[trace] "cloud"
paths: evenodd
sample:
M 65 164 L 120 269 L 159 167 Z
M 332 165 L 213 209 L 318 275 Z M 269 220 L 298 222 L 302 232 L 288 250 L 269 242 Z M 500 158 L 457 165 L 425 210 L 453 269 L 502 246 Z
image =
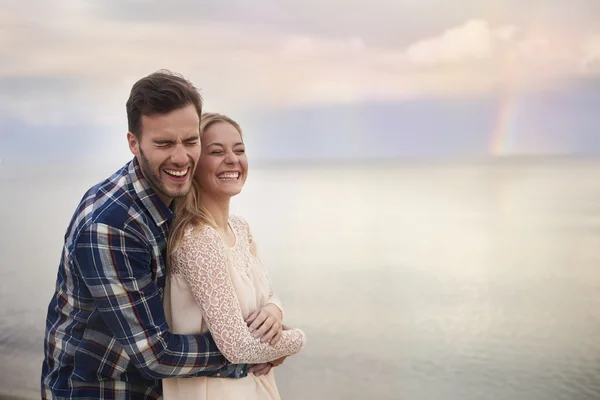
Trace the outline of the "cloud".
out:
M 439 35 L 419 41 L 409 46 L 406 50 L 406 55 L 411 63 L 420 67 L 436 67 L 451 66 L 459 64 L 463 66 L 476 65 L 488 66 L 500 63 L 521 64 L 524 68 L 523 62 L 530 63 L 534 61 L 547 64 L 555 61 L 563 56 L 565 51 L 572 52 L 577 43 L 565 43 L 560 32 L 548 30 L 542 31 L 529 30 L 510 25 L 493 26 L 486 20 L 469 20 L 462 25 L 447 30 Z M 569 54 L 574 57 L 579 57 L 583 54 Z
M 592 74 L 600 72 L 597 67 L 597 61 L 600 54 L 600 41 L 597 34 L 586 32 L 580 32 L 539 24 L 519 27 L 515 25 L 494 25 L 485 20 L 475 19 L 408 46 L 405 53 L 410 63 L 419 68 L 426 68 L 432 71 L 431 76 L 442 75 L 443 71 L 469 71 L 473 82 L 486 76 L 484 85 L 489 89 L 504 85 L 527 88 L 548 86 L 566 79 L 575 79 L 582 74 Z
M 543 86 L 579 74 L 598 73 L 599 40 L 588 30 L 560 29 L 542 22 L 495 23 L 496 16 L 469 19 L 465 16 L 456 26 L 445 29 L 440 24 L 475 11 L 485 11 L 471 6 L 451 6 L 438 0 L 428 0 L 423 3 L 372 1 L 356 1 L 351 8 L 340 2 L 297 1 L 286 0 L 275 5 L 264 0 L 249 4 L 232 0 L 207 5 L 184 0 L 175 7 L 157 1 L 81 2 L 62 0 L 52 5 L 32 0 L 36 7 L 12 0 L 0 13 L 0 55 L 0 79 L 20 82 L 20 86 L 1 91 L 0 110 L 14 116 L 33 119 L 36 124 L 59 124 L 74 120 L 115 125 L 124 119 L 124 104 L 130 88 L 136 79 L 160 68 L 168 68 L 182 73 L 200 87 L 210 109 L 234 113 L 277 107 L 437 96 L 465 97 L 492 91 L 503 85 Z M 514 12 L 495 10 L 498 15 L 517 16 Z M 523 14 L 531 13 L 531 6 L 523 6 Z M 279 17 L 293 26 L 277 22 Z M 37 82 L 34 90 L 26 82 Z M 406 22 L 401 30 L 397 21 Z M 508 1 L 507 10 L 516 4 Z M 255 17 L 265 24 L 257 24 Z
M 600 2 L 583 0 L 572 3 L 550 0 L 524 4 L 511 0 L 486 5 L 481 2 L 450 3 L 440 0 L 407 1 L 357 0 L 351 2 L 306 0 L 258 1 L 225 0 L 208 4 L 190 0 L 183 0 L 176 5 L 158 1 L 107 0 L 102 2 L 60 0 L 55 2 L 6 0 L 0 13 L 0 121 L 5 127 L 34 130 L 38 136 L 61 133 L 61 127 L 104 139 L 111 135 L 121 148 L 125 125 L 125 101 L 135 80 L 162 67 L 184 74 L 201 89 L 208 110 L 230 113 L 243 122 L 255 114 L 307 107 L 351 106 L 370 102 L 448 98 L 458 101 L 486 96 L 508 86 L 512 91 L 546 88 L 585 76 L 600 75 Z
M 350 2 L 342 0 L 256 0 L 249 2 L 242 0 L 224 0 L 209 3 L 195 0 L 181 0 L 175 5 L 159 0 L 105 0 L 100 2 L 62 1 L 62 3 L 93 5 L 94 15 L 104 19 L 130 23 L 147 22 L 152 23 L 169 21 L 175 25 L 198 25 L 216 21 L 238 25 L 260 24 L 284 35 L 299 34 L 310 34 L 340 38 L 359 36 L 369 43 L 383 44 L 387 46 L 405 46 L 431 34 L 462 23 L 476 16 L 496 24 L 508 21 L 517 25 L 526 25 L 532 20 L 539 19 L 565 26 L 574 26 L 578 28 L 596 27 L 600 19 L 600 3 L 595 0 L 575 0 L 569 3 L 562 0 L 538 0 L 534 2 L 525 2 L 514 0 L 476 2 L 470 1 L 449 2 L 444 0 L 401 0 L 397 1 L 381 0 L 354 0 Z M 40 0 L 29 0 L 27 4 Z
M 335 59 L 339 57 L 360 56 L 366 50 L 366 46 L 361 37 L 353 37 L 343 40 L 335 40 L 324 38 L 317 38 L 306 35 L 291 35 L 284 42 L 280 54 L 284 57 L 288 57 L 293 59 L 298 58 L 306 58 Z
M 440 36 L 420 41 L 408 47 L 406 53 L 409 61 L 417 65 L 429 66 L 444 63 L 449 63 L 488 59 L 493 56 L 495 48 L 503 42 L 508 42 L 513 38 L 517 28 L 513 26 L 504 26 L 493 30 L 487 21 L 481 20 L 471 20 L 461 26 L 447 30 Z

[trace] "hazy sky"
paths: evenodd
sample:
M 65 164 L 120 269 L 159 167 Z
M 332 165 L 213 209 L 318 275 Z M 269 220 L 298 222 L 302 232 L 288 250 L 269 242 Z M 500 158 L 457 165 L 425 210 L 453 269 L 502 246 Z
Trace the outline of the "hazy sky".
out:
M 7 165 L 52 162 L 127 160 L 125 101 L 136 79 L 163 67 L 182 73 L 202 90 L 207 110 L 224 112 L 239 120 L 245 129 L 250 154 L 259 159 L 436 156 L 536 153 L 567 153 L 600 154 L 600 119 L 595 111 L 600 103 L 600 0 L 477 1 L 407 0 L 243 0 L 197 1 L 101 0 L 3 0 L 0 10 L 0 162 Z

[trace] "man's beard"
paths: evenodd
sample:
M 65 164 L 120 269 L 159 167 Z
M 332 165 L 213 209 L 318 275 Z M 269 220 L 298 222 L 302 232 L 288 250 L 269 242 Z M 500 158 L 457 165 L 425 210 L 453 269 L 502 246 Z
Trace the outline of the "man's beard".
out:
M 185 197 L 189 191 L 191 184 L 185 193 L 175 193 L 169 192 L 163 183 L 160 177 L 160 165 L 156 170 L 152 168 L 151 164 L 144 154 L 141 148 L 139 149 L 140 155 L 140 167 L 142 171 L 144 176 L 149 182 L 152 188 L 159 194 L 165 197 L 172 199 L 183 197 Z M 194 165 L 192 165 L 188 173 L 191 174 L 194 169 Z

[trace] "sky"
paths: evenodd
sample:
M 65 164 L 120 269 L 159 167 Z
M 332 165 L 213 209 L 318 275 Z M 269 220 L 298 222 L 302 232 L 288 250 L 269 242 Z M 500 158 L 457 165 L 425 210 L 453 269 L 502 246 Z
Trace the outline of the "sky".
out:
M 515 0 L 466 1 L 420 0 L 263 0 L 179 1 L 175 3 L 149 0 L 57 0 L 3 0 L 0 10 L 0 165 L 12 165 L 126 162 L 131 157 L 126 144 L 125 102 L 134 81 L 163 67 L 185 75 L 202 91 L 206 110 L 225 113 L 242 123 L 250 157 L 261 160 L 383 159 L 411 157 L 465 157 L 562 154 L 600 155 L 600 117 L 595 111 L 600 101 L 600 3 L 596 0 L 539 0 L 526 3 Z

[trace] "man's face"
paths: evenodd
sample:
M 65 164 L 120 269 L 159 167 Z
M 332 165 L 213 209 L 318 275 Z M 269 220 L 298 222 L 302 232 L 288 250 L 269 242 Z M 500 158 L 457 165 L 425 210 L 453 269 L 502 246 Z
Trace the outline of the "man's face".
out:
M 160 114 L 149 116 L 142 116 L 140 139 L 136 138 L 132 133 L 128 133 L 128 138 L 130 150 L 137 158 L 144 176 L 162 201 L 167 205 L 175 198 L 184 196 L 190 191 L 192 177 L 201 152 L 199 130 L 199 117 L 193 104 L 166 114 Z

